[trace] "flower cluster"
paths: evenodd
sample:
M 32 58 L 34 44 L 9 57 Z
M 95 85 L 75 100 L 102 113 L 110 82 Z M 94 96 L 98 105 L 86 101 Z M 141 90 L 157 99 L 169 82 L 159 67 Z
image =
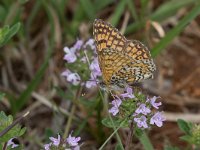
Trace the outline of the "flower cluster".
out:
M 120 117 L 120 112 L 134 122 L 135 122 L 138 128 L 142 128 L 143 129 L 151 127 L 149 126 L 154 124 L 159 127 L 160 127 L 163 125 L 163 121 L 165 121 L 165 119 L 161 112 L 158 111 L 159 107 L 163 103 L 159 102 L 156 102 L 156 101 L 159 97 L 154 96 L 150 98 L 151 97 L 145 97 L 141 92 L 137 92 L 137 90 L 134 95 L 132 88 L 128 87 L 126 88 L 126 92 L 122 94 L 119 95 L 121 96 L 113 96 L 116 97 L 111 103 L 112 107 L 109 110 L 109 111 L 112 115 L 116 117 Z
M 82 40 L 77 40 L 77 41 L 71 48 L 67 47 L 64 47 L 64 53 L 65 51 L 64 60 L 67 61 L 67 68 L 61 75 L 66 78 L 67 81 L 73 85 L 78 86 L 76 85 L 80 85 L 81 81 L 88 81 L 84 84 L 87 88 L 91 88 L 96 86 L 96 84 L 97 78 L 101 76 L 101 72 L 99 67 L 98 60 L 96 56 L 96 49 L 93 38 L 88 40 L 88 41 L 84 43 Z M 88 70 L 88 64 L 91 60 L 91 65 L 90 63 L 89 68 L 91 72 L 89 75 Z M 87 53 L 87 57 L 85 56 Z M 90 78 L 89 80 L 87 79 Z
M 57 138 L 51 137 L 49 137 L 49 138 L 51 142 L 47 144 L 44 145 L 45 150 L 51 150 L 52 148 L 63 149 L 63 150 L 67 148 L 69 148 L 73 150 L 78 150 L 80 149 L 80 145 L 79 147 L 78 142 L 82 139 L 79 137 L 75 137 L 71 136 L 71 133 L 68 137 L 68 138 L 65 139 L 65 140 L 61 138 L 61 137 L 58 133 L 58 137 Z

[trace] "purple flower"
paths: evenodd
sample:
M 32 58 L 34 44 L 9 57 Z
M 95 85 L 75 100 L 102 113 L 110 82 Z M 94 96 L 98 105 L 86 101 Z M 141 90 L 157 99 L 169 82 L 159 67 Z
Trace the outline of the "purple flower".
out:
M 60 135 L 58 133 L 58 138 L 57 139 L 53 137 L 48 138 L 51 140 L 53 145 L 58 146 L 60 143 L 60 139 L 61 141 Z
M 148 98 L 147 101 L 150 101 L 151 104 L 154 108 L 159 109 L 159 106 L 163 104 L 161 102 L 157 103 L 155 102 L 157 98 L 158 98 L 160 97 L 153 96 L 152 98 Z
M 90 39 L 85 43 L 84 47 L 88 46 L 92 47 L 90 48 L 95 50 L 96 49 L 94 41 L 94 39 Z
M 50 150 L 50 148 L 52 144 L 53 143 L 48 143 L 50 144 L 45 144 L 44 146 L 45 150 Z
M 82 40 L 77 40 L 73 47 L 74 49 L 79 50 L 80 50 L 81 46 L 82 48 L 83 42 Z
M 72 149 L 73 150 L 80 150 L 80 146 L 77 146 Z
M 128 97 L 129 98 L 135 98 L 134 94 L 133 96 L 133 92 L 132 88 L 128 87 L 126 89 L 127 93 L 122 94 L 120 95 L 124 98 Z
M 115 97 L 117 98 L 115 99 L 111 102 L 112 106 L 109 110 L 109 113 L 113 113 L 112 114 L 114 117 L 119 111 L 119 106 L 121 105 L 122 101 L 119 97 Z
M 68 69 L 64 71 L 61 75 L 65 77 L 67 81 L 72 83 L 74 85 L 78 85 L 80 83 L 80 79 L 81 80 L 79 75 L 77 74 L 79 73 L 73 73 L 69 70 Z
M 96 81 L 92 80 L 94 81 L 90 80 L 86 82 L 86 87 L 89 88 L 96 87 L 97 86 Z
M 12 141 L 14 138 L 12 138 L 8 141 L 7 146 L 11 146 L 11 148 L 14 148 L 19 146 L 20 145 L 16 144 Z
M 62 72 L 61 76 L 67 77 L 67 76 L 71 74 L 71 71 L 67 69 L 63 72 Z
M 69 49 L 68 47 L 64 47 L 64 52 L 66 53 L 64 57 L 64 61 L 65 59 L 68 63 L 72 63 L 76 61 L 77 59 L 76 55 L 75 54 L 75 49 L 71 48 Z
M 92 78 L 97 78 L 97 76 L 101 76 L 102 75 L 99 65 L 98 60 L 99 59 L 95 58 L 94 59 L 90 65 L 91 75 Z
M 73 85 L 78 85 L 79 84 L 81 79 L 80 80 L 80 76 L 76 73 L 74 73 L 70 74 L 67 78 L 67 81 L 71 82 Z
M 143 128 L 148 128 L 148 126 L 146 122 L 146 120 L 147 120 L 145 116 L 141 116 L 140 118 L 134 118 L 134 121 L 138 124 L 136 125 L 140 128 L 145 127 Z
M 73 137 L 72 138 L 71 133 L 68 138 L 67 137 L 66 142 L 71 146 L 77 146 L 79 141 L 82 139 L 79 137 L 75 138 L 77 137 Z
M 114 107 L 119 107 L 120 106 L 122 102 L 120 98 L 116 98 L 118 99 L 115 99 L 111 102 Z
M 162 114 L 161 112 L 158 112 L 155 114 L 154 115 L 150 120 L 150 124 L 155 124 L 159 127 L 161 127 L 163 125 L 163 121 L 165 121 L 166 120 Z
M 115 106 L 114 106 L 109 109 L 109 113 L 112 113 L 113 117 L 114 116 L 119 112 L 119 108 Z
M 145 104 L 141 104 L 136 110 L 135 112 L 138 114 L 141 113 L 145 115 L 146 115 L 152 111 L 147 107 L 146 106 Z

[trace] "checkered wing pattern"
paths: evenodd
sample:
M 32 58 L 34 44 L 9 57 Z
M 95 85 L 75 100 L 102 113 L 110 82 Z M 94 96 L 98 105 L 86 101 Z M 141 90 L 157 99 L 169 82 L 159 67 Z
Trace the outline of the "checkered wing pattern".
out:
M 128 40 L 115 28 L 110 24 L 99 19 L 95 19 L 93 26 L 93 32 L 97 49 L 98 56 L 100 68 L 103 76 L 103 80 L 106 85 L 113 85 L 122 86 L 125 84 L 127 84 L 140 81 L 144 79 L 152 78 L 153 76 L 152 72 L 155 70 L 155 66 L 148 50 L 141 42 L 135 40 L 133 41 Z

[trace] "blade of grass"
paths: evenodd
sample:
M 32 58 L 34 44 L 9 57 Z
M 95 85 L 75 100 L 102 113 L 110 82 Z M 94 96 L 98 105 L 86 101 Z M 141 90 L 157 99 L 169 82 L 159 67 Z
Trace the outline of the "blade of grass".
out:
M 5 19 L 8 12 L 8 10 L 4 7 L 6 6 L 0 5 L 0 22 L 3 22 Z
M 48 62 L 50 57 L 47 57 L 45 61 L 39 69 L 32 81 L 30 82 L 25 91 L 23 91 L 17 100 L 18 101 L 14 104 L 17 105 L 13 107 L 14 114 L 23 107 L 28 100 L 32 92 L 39 84 L 40 83 L 43 76 L 48 66 Z
M 127 2 L 128 8 L 131 13 L 132 17 L 134 18 L 135 22 L 138 22 L 139 21 L 138 14 L 137 16 L 135 5 L 133 1 L 129 0 L 127 0 Z
M 15 23 L 14 22 L 19 20 L 18 17 L 20 16 L 18 16 L 21 10 L 20 3 L 18 1 L 14 1 L 16 2 L 13 2 L 9 9 L 13 11 L 8 11 L 8 13 L 5 20 L 4 19 L 4 24 L 7 25 Z
M 117 134 L 118 129 L 119 131 L 120 125 L 118 128 L 114 130 L 114 131 L 107 139 L 102 145 L 99 149 L 100 150 L 102 150 L 109 140 L 113 137 L 116 132 Z
M 35 76 L 29 84 L 26 89 L 27 90 L 24 90 L 17 100 L 17 102 L 15 104 L 13 111 L 15 113 L 23 107 L 28 100 L 32 92 L 39 84 L 40 83 L 43 76 L 48 66 L 48 63 L 50 58 L 52 54 L 53 49 L 55 44 L 54 35 L 55 30 L 53 20 L 53 16 L 52 18 L 51 14 L 48 9 L 48 3 L 44 0 L 43 0 L 42 3 L 47 13 L 49 20 L 51 28 L 51 30 L 50 45 L 47 52 L 47 56 L 44 61 L 44 62 L 39 69 Z
M 126 0 L 123 0 L 119 2 L 112 16 L 111 17 L 110 21 L 112 25 L 116 26 L 120 19 L 120 18 L 124 12 L 124 11 L 126 4 Z
M 78 29 L 77 31 L 78 27 L 79 29 L 80 21 L 87 17 L 85 13 L 83 13 L 84 11 L 83 5 L 82 7 L 80 3 L 78 3 L 76 7 L 76 12 L 73 16 L 73 18 L 71 22 L 69 23 L 68 21 L 67 25 L 65 34 L 69 36 L 68 39 L 69 40 L 70 40 L 74 41 L 74 37 L 75 39 L 78 33 Z
M 95 9 L 99 11 L 110 4 L 114 2 L 114 0 L 100 0 L 102 1 L 96 0 L 94 4 L 94 6 L 97 8 Z
M 177 1 L 174 3 L 176 6 L 177 7 L 173 7 L 173 11 L 172 11 L 168 5 L 171 5 L 171 2 L 170 4 L 166 3 L 168 4 L 165 3 L 159 7 L 165 7 L 169 8 L 164 10 L 166 11 L 162 11 L 159 9 L 155 11 L 155 12 L 150 15 L 150 20 L 158 21 L 160 22 L 164 20 L 168 17 L 170 17 L 170 16 L 175 14 L 180 8 L 187 6 L 189 6 L 195 3 L 197 1 L 195 0 L 188 0 L 190 1 L 185 0 L 183 0 L 188 2 L 186 3 L 187 2 L 183 3 L 182 1 L 181 5 L 176 4 L 176 2 L 180 2 L 181 1 Z M 128 34 L 140 29 L 144 27 L 145 26 L 145 22 L 147 21 L 144 20 L 140 22 L 137 22 L 133 23 L 128 26 L 127 27 L 126 32 L 125 30 L 125 34 Z M 168 14 L 166 17 L 163 15 Z M 174 13 L 171 13 L 169 12 L 173 12 Z M 156 12 L 158 11 L 159 13 Z
M 139 139 L 143 146 L 145 150 L 154 150 L 153 146 L 150 141 L 150 140 L 145 131 L 143 133 L 139 138 Z
M 167 33 L 165 37 L 161 39 L 161 40 L 152 50 L 152 56 L 154 57 L 159 53 L 160 53 L 162 49 L 163 49 L 178 35 L 186 26 L 188 24 L 196 17 L 200 14 L 200 2 L 198 2 L 198 4 L 183 18 L 181 20 L 172 30 Z
M 157 19 L 155 20 L 159 20 L 163 19 L 162 20 L 174 15 L 177 11 L 178 10 L 183 7 L 186 6 L 187 6 L 197 1 L 195 0 L 183 0 L 179 1 L 175 0 L 170 0 L 172 1 L 169 1 L 160 6 L 153 14 L 151 17 L 152 20 Z
M 90 0 L 80 0 L 80 3 L 88 17 L 88 18 L 92 20 L 95 19 L 95 13 L 96 15 L 95 7 Z
M 57 13 L 58 11 L 59 21 L 60 19 L 62 26 L 64 27 L 64 31 L 65 30 L 67 23 L 66 24 L 67 20 L 67 19 L 65 15 L 65 9 L 68 4 L 69 0 L 61 0 L 57 1 L 53 0 L 52 2 L 54 6 L 55 5 Z
M 26 31 L 28 31 L 25 33 L 29 33 L 29 31 L 31 27 L 31 25 L 34 19 L 39 11 L 39 10 L 41 7 L 41 1 L 36 1 L 32 9 L 31 13 L 27 19 L 26 27 Z
M 120 123 L 122 124 L 118 127 L 114 129 L 114 131 L 107 139 L 101 146 L 99 149 L 100 150 L 102 150 L 107 143 L 114 135 L 115 134 L 119 135 L 118 134 L 117 132 L 121 127 L 121 126 L 124 122 L 124 121 Z M 118 140 L 120 148 L 123 150 L 124 150 L 123 146 L 120 140 L 119 142 Z M 111 118 L 111 120 L 112 120 L 112 119 Z
M 149 0 L 141 0 L 140 4 L 141 3 L 140 17 L 140 20 L 145 20 L 145 17 L 143 16 L 149 17 L 147 16 L 149 12 L 149 14 L 150 14 L 148 6 L 149 2 Z

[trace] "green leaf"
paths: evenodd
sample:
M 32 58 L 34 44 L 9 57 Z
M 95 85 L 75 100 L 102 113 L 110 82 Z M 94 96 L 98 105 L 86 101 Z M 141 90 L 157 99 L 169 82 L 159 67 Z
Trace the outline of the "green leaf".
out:
M 21 126 L 20 125 L 16 125 L 12 128 L 2 136 L 0 138 L 0 143 L 2 142 L 6 142 L 10 139 L 14 137 L 18 137 L 24 134 L 26 130 L 26 128 L 21 128 Z M 0 113 L 0 132 L 4 131 L 7 127 L 13 123 L 13 118 L 10 114 L 8 117 L 2 110 Z
M 20 23 L 16 23 L 16 24 L 11 27 L 11 28 L 8 26 L 6 26 L 1 29 L 0 30 L 0 47 L 1 47 L 6 44 L 7 41 L 8 43 L 8 39 L 9 40 L 17 33 L 20 28 Z
M 181 119 L 178 119 L 177 122 L 180 129 L 180 130 L 189 135 L 192 134 L 190 133 L 192 128 L 191 127 L 189 123 Z
M 127 121 L 123 119 L 115 118 L 113 118 L 112 122 L 108 116 L 106 119 L 105 117 L 102 121 L 102 124 L 106 126 L 107 127 L 111 128 L 124 127 L 128 127 L 129 123 L 128 125 L 128 119 Z
M 180 139 L 186 141 L 190 143 L 192 140 L 192 136 L 188 135 L 183 135 L 185 136 L 181 136 Z

